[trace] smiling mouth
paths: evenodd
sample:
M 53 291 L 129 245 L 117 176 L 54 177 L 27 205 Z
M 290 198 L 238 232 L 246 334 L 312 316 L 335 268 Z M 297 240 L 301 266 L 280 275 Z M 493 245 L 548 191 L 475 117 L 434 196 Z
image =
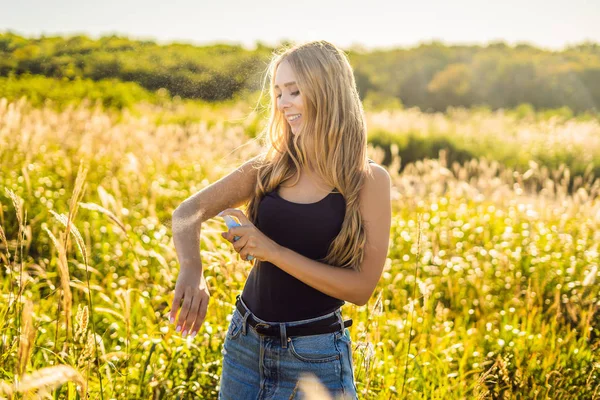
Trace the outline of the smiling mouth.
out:
M 295 115 L 294 115 L 287 117 L 287 119 L 289 122 L 293 122 L 297 120 L 301 117 L 301 114 L 297 114 Z

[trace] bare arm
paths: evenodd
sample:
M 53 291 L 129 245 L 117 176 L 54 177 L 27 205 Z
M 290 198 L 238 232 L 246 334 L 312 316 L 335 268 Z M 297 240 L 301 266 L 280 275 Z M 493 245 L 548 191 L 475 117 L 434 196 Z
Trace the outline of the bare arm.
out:
M 202 271 L 199 249 L 200 234 L 202 222 L 212 218 L 221 211 L 227 208 L 240 206 L 246 203 L 254 193 L 257 181 L 256 162 L 260 156 L 256 156 L 248 161 L 226 176 L 184 200 L 174 211 L 172 215 L 172 223 L 173 239 L 181 268 L 198 268 Z
M 250 199 L 255 190 L 257 178 L 257 171 L 254 167 L 259 155 L 245 163 L 234 171 L 185 200 L 173 213 L 172 220 L 173 239 L 180 265 L 180 270 L 175 287 L 173 302 L 170 314 L 171 323 L 177 323 L 177 332 L 182 332 L 182 338 L 190 333 L 192 337 L 196 335 L 206 316 L 210 295 L 203 273 L 199 249 L 199 241 L 202 222 L 213 217 L 222 210 L 228 207 L 242 205 Z M 175 322 L 179 310 L 179 317 Z

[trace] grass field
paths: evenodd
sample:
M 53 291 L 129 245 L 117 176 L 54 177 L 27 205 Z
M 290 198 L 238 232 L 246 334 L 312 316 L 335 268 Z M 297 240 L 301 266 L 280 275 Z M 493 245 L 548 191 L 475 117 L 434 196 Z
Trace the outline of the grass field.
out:
M 0 397 L 125 399 L 144 398 L 216 398 L 221 367 L 221 348 L 236 295 L 240 293 L 250 269 L 219 234 L 227 228 L 218 218 L 203 223 L 201 246 L 203 267 L 212 295 L 205 324 L 194 339 L 181 339 L 167 319 L 179 266 L 169 230 L 172 210 L 188 196 L 224 176 L 261 149 L 247 134 L 256 121 L 244 122 L 245 107 L 205 108 L 200 121 L 188 121 L 185 112 L 153 106 L 131 111 L 108 111 L 82 103 L 60 111 L 0 99 L 0 336 Z M 550 169 L 532 162 L 524 173 L 492 160 L 494 155 L 461 163 L 450 161 L 442 150 L 440 159 L 418 161 L 403 166 L 402 174 L 396 150 L 388 167 L 393 180 L 393 216 L 390 247 L 382 279 L 367 306 L 344 305 L 343 314 L 355 320 L 351 328 L 356 381 L 360 399 L 587 399 L 600 398 L 600 282 L 598 274 L 600 234 L 600 181 L 587 171 L 569 191 L 570 168 Z M 416 116 L 410 110 L 393 114 L 369 114 L 369 123 L 394 132 L 403 123 L 416 132 L 460 118 L 461 140 L 495 140 L 504 131 L 521 133 L 512 120 L 493 113 L 494 125 L 487 125 L 475 114 Z M 523 146 L 545 143 L 553 149 L 574 149 L 588 159 L 600 145 L 596 122 L 567 120 L 538 135 L 533 121 L 530 136 L 511 135 Z M 381 163 L 383 150 L 370 146 L 369 157 Z

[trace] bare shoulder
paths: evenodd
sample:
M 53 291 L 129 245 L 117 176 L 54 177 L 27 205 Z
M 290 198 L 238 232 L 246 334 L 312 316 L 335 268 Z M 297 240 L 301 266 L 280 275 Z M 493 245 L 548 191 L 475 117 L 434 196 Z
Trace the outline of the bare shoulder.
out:
M 382 195 L 388 193 L 391 185 L 391 179 L 387 169 L 376 163 L 369 163 L 370 170 L 366 174 L 363 188 L 361 192 L 361 197 L 372 197 Z
M 264 164 L 264 156 L 262 153 L 251 158 L 245 162 L 241 165 L 241 168 L 249 168 L 253 170 L 257 170 L 258 168 Z
M 373 163 L 369 163 L 371 170 L 372 175 L 376 176 L 377 178 L 381 180 L 381 179 L 391 181 L 390 176 L 386 168 L 374 162 Z
M 385 219 L 391 219 L 391 179 L 387 169 L 375 163 L 369 163 L 370 170 L 366 173 L 363 186 L 360 193 L 360 204 L 361 216 L 367 225 L 374 222 L 380 223 Z

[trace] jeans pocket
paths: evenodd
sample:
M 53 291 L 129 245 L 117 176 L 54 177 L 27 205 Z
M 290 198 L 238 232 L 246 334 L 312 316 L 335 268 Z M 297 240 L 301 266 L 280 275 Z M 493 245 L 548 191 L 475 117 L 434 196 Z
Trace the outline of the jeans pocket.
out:
M 328 333 L 324 334 L 304 336 L 296 336 L 290 337 L 288 343 L 291 354 L 300 361 L 314 363 L 321 363 L 334 361 L 340 359 L 340 351 L 337 345 L 337 340 L 341 335 L 338 333 Z
M 226 335 L 226 339 L 231 340 L 232 340 L 236 339 L 239 335 L 241 331 L 242 325 L 242 321 L 243 321 L 240 315 L 237 310 L 233 313 Z

